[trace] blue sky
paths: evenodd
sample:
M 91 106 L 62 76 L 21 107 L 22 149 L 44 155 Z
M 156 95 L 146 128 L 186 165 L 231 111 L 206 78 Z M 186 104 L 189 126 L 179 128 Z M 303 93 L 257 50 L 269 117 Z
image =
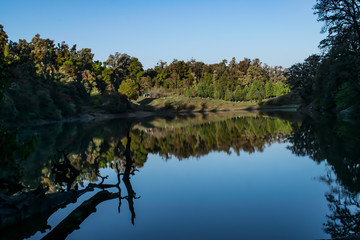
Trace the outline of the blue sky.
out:
M 288 67 L 295 63 L 300 62 L 313 53 L 319 53 L 318 44 L 325 36 L 320 33 L 322 23 L 318 23 L 312 9 L 316 0 L 274 0 L 270 1 L 258 0 L 247 1 L 243 0 L 224 0 L 220 1 L 206 0 L 184 0 L 180 1 L 144 0 L 114 0 L 94 1 L 88 0 L 66 1 L 43 1 L 39 0 L 29 1 L 13 0 L 9 1 L 0 1 L 0 22 L 5 28 L 10 40 L 17 41 L 21 39 L 31 40 L 34 35 L 38 33 L 44 38 L 49 38 L 58 42 L 64 41 L 70 45 L 77 44 L 78 49 L 87 47 L 92 49 L 96 59 L 103 61 L 111 54 L 116 52 L 125 53 L 138 58 L 143 64 L 145 68 L 154 67 L 159 60 L 170 62 L 174 59 L 183 60 L 195 59 L 207 63 L 216 63 L 224 59 L 231 60 L 232 56 L 239 60 L 245 58 L 258 58 L 263 62 L 272 66 L 279 65 Z

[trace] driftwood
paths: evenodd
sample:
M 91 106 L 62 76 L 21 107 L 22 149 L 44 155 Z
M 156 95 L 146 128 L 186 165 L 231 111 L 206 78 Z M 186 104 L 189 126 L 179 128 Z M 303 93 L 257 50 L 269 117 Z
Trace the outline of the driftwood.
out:
M 60 192 L 48 194 L 44 194 L 49 190 L 47 188 L 43 189 L 41 185 L 38 189 L 29 192 L 25 192 L 18 196 L 11 197 L 1 194 L 0 197 L 0 229 L 2 229 L 22 222 L 33 217 L 51 212 L 52 213 L 56 211 L 60 208 L 64 207 L 70 203 L 76 202 L 79 197 L 83 194 L 88 191 L 92 191 L 94 188 L 87 188 L 83 190 L 76 191 Z
M 99 192 L 89 199 L 85 201 L 78 207 L 72 212 L 61 222 L 49 233 L 42 239 L 64 239 L 71 233 L 75 230 L 80 228 L 80 224 L 91 214 L 96 211 L 96 206 L 102 202 L 112 199 L 116 198 L 120 195 L 117 193 L 111 193 L 106 190 Z

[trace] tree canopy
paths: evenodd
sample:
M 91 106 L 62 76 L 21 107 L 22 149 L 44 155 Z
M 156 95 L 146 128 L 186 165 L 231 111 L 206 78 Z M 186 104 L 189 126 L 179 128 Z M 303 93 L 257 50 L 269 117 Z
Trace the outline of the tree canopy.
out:
M 120 52 L 110 54 L 107 60 L 103 62 L 94 60 L 94 54 L 90 48 L 77 49 L 77 45 L 70 46 L 63 42 L 59 43 L 36 34 L 31 41 L 21 40 L 17 42 L 9 41 L 5 31 L 1 25 L 0 30 L 0 54 L 1 82 L 0 87 L 4 100 L 0 105 L 0 112 L 4 121 L 26 121 L 38 119 L 60 119 L 80 114 L 91 109 L 101 109 L 114 113 L 121 111 L 126 111 L 127 99 L 136 99 L 140 94 L 152 92 L 152 97 L 158 97 L 178 95 L 185 95 L 189 97 L 200 97 L 220 99 L 231 101 L 248 101 L 278 96 L 290 92 L 289 88 L 286 84 L 286 70 L 279 66 L 271 67 L 257 59 L 252 59 L 245 58 L 238 62 L 234 56 L 229 62 L 225 59 L 219 63 L 207 64 L 192 59 L 188 61 L 174 59 L 171 63 L 160 61 L 157 66 L 144 70 L 143 66 L 139 59 Z
M 326 111 L 334 111 L 343 116 L 360 117 L 360 13 L 360 1 L 354 0 L 317 0 L 314 8 L 314 12 L 318 17 L 318 21 L 324 22 L 322 32 L 327 33 L 327 37 L 319 44 L 323 51 L 322 56 L 313 55 L 308 58 L 302 63 L 296 64 L 289 68 L 288 77 L 288 83 L 293 92 L 299 94 L 304 100 L 305 105 L 310 104 L 315 110 Z

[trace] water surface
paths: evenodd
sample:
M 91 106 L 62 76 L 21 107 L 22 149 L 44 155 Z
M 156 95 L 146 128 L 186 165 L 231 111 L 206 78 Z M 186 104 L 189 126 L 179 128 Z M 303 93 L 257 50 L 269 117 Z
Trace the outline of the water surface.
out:
M 41 185 L 49 188 L 46 195 L 62 199 L 68 193 L 78 194 L 73 200 L 65 202 L 61 206 L 53 206 L 48 213 L 32 219 L 20 225 L 2 229 L 3 238 L 20 239 L 26 238 L 35 239 L 61 237 L 69 239 L 229 239 L 315 239 L 328 238 L 356 233 L 359 226 L 357 215 L 359 211 L 359 129 L 356 124 L 333 121 L 326 119 L 315 121 L 307 117 L 289 114 L 282 116 L 259 115 L 251 113 L 224 115 L 215 114 L 178 116 L 170 119 L 158 118 L 135 121 L 117 120 L 101 122 L 61 124 L 19 130 L 22 138 L 27 139 L 37 134 L 36 148 L 29 158 L 12 167 L 2 169 L 1 176 L 17 175 L 24 186 L 31 190 Z

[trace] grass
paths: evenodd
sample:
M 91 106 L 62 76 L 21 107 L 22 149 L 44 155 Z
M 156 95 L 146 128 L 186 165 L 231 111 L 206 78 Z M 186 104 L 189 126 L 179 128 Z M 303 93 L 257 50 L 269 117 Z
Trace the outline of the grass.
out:
M 157 98 L 147 98 L 141 97 L 136 100 L 131 102 L 131 109 L 136 111 L 165 112 L 175 112 L 179 113 L 200 112 L 212 112 L 233 111 L 256 110 L 266 110 L 289 109 L 296 109 L 299 105 L 292 99 L 285 95 L 280 97 L 265 100 L 259 104 L 255 102 L 235 102 L 216 99 L 193 97 L 177 96 Z
M 256 103 L 246 102 L 234 102 L 215 99 L 203 98 L 196 97 L 192 98 L 181 96 L 172 96 L 174 97 L 152 98 L 145 98 L 141 97 L 132 103 L 132 109 L 139 111 L 162 111 L 185 112 L 210 112 L 225 111 L 244 110 L 258 105 Z

